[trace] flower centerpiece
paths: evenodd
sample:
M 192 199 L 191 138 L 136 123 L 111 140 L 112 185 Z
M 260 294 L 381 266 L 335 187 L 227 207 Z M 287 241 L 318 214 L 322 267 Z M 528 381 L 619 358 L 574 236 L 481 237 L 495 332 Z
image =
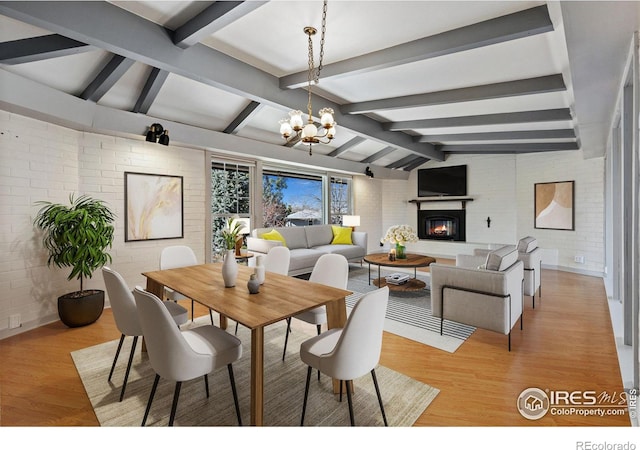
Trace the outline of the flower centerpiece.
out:
M 409 241 L 411 243 L 418 242 L 418 236 L 414 229 L 408 225 L 394 225 L 389 228 L 380 242 L 388 242 L 396 245 L 396 259 L 406 259 L 405 246 Z

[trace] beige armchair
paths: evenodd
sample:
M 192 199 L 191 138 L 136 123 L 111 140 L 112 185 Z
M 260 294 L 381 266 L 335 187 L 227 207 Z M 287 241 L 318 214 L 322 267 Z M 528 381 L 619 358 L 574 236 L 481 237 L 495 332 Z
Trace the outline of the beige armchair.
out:
M 541 256 L 542 252 L 537 243 L 537 238 L 528 236 L 519 240 L 517 247 L 518 253 L 518 259 L 524 263 L 524 295 L 531 296 L 533 308 L 535 308 L 535 296 L 537 291 L 540 298 L 541 296 Z
M 455 266 L 434 263 L 430 266 L 431 276 L 431 305 L 432 315 L 441 318 L 441 335 L 445 319 L 501 333 L 508 336 L 508 349 L 511 350 L 511 330 L 519 318 L 522 330 L 524 263 L 518 260 L 518 253 L 515 246 L 504 246 L 490 252 L 486 257 L 467 255 L 460 255 Z

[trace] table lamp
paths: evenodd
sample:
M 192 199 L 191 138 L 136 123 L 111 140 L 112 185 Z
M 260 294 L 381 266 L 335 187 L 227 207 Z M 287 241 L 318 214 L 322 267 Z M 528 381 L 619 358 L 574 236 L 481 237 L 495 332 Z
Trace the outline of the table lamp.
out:
M 355 227 L 360 225 L 360 216 L 358 215 L 343 215 L 342 218 L 342 225 L 347 227 L 351 227 L 353 232 L 354 230 L 355 232 Z

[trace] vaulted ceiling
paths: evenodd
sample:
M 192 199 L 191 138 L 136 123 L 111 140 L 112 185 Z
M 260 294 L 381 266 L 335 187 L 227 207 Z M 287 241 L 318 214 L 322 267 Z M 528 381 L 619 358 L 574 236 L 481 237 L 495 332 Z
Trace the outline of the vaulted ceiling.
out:
M 366 165 L 382 171 L 409 171 L 431 160 L 444 161 L 449 154 L 492 154 L 567 151 L 583 151 L 586 158 L 603 155 L 628 46 L 637 23 L 638 7 L 634 2 L 448 1 L 328 1 L 323 65 L 318 85 L 313 86 L 313 111 L 328 106 L 334 109 L 337 126 L 336 138 L 328 144 L 314 145 L 312 157 L 307 146 L 286 144 L 280 135 L 278 122 L 292 109 L 307 110 L 307 36 L 302 32 L 305 25 L 321 29 L 323 2 L 319 1 L 250 1 L 238 2 L 144 1 L 0 2 L 0 104 L 2 108 L 76 128 L 143 138 L 149 124 L 160 123 L 170 131 L 171 143 L 257 154 L 264 149 L 264 155 L 355 171 Z M 317 66 L 320 32 L 314 38 L 315 60 Z

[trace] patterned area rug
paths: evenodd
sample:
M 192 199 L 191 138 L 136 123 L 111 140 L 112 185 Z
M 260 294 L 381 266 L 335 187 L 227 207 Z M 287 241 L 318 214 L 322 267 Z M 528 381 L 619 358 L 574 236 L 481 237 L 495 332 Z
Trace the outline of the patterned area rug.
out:
M 112 341 L 71 353 L 72 357 L 101 426 L 140 426 L 154 377 L 147 355 L 137 350 L 129 378 L 124 401 L 118 402 L 132 338 L 126 338 L 111 383 L 107 379 L 118 341 Z M 307 369 L 297 354 L 300 343 L 311 336 L 297 330 L 290 334 L 288 355 L 284 363 L 281 359 L 286 325 L 284 320 L 265 329 L 264 424 L 268 426 L 299 426 Z M 210 397 L 206 398 L 203 378 L 183 383 L 174 426 L 237 426 L 237 422 L 227 370 L 223 368 L 209 375 Z M 437 389 L 380 365 L 376 371 L 389 426 L 404 427 L 413 425 L 438 393 Z M 310 388 L 305 426 L 349 426 L 349 415 L 346 401 L 340 403 L 332 391 L 331 380 L 324 375 L 319 383 L 314 375 Z M 355 419 L 358 426 L 383 426 L 382 419 L 371 377 L 365 376 L 355 381 L 354 408 Z M 250 385 L 249 381 L 250 349 L 250 331 L 242 326 L 237 333 L 243 344 L 243 357 L 233 366 L 244 425 L 249 424 Z M 147 426 L 167 426 L 175 384 L 161 378 L 151 410 Z M 209 316 L 196 319 L 195 324 L 208 324 Z M 230 321 L 229 331 L 234 329 L 234 323 Z
M 440 335 L 440 319 L 431 315 L 430 301 L 430 274 L 418 272 L 417 278 L 425 282 L 426 288 L 420 291 L 408 292 L 392 292 L 389 299 L 386 318 L 385 331 L 402 336 L 415 341 L 453 353 L 475 330 L 474 327 L 446 320 L 443 327 L 443 336 Z M 365 293 L 377 289 L 375 285 L 369 283 L 369 277 L 378 278 L 378 266 L 372 266 L 370 275 L 368 265 L 364 263 L 362 267 L 356 264 L 350 264 L 350 274 L 347 288 L 355 293 L 346 298 L 348 307 L 353 307 L 358 299 Z M 381 268 L 382 277 L 398 271 L 387 268 Z M 412 269 L 409 274 L 413 277 Z

